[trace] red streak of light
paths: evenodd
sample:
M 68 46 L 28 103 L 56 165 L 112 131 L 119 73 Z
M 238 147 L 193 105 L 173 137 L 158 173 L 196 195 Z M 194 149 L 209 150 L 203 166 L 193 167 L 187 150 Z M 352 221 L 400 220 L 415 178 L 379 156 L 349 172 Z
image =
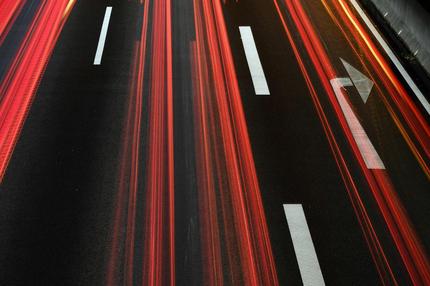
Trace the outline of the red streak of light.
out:
M 19 14 L 26 1 L 27 0 L 3 0 L 0 4 L 0 46 L 1 46 L 15 20 Z
M 202 245 L 205 265 L 204 271 L 205 275 L 204 279 L 210 285 L 221 285 L 225 283 L 222 265 L 227 264 L 230 268 L 230 283 L 235 285 L 241 282 L 246 285 L 278 285 L 278 281 L 255 168 L 235 70 L 220 1 L 194 0 L 194 10 L 196 30 L 196 41 L 192 45 L 195 84 L 196 138 L 198 166 L 202 166 L 198 171 L 199 192 L 202 223 Z M 221 243 L 225 241 L 227 261 L 222 261 Z M 222 212 L 221 216 L 216 215 L 217 200 Z M 221 220 L 223 225 L 217 225 Z M 233 271 L 238 267 L 240 271 Z
M 0 183 L 2 180 L 9 160 L 12 154 L 15 145 L 41 78 L 54 47 L 64 24 L 71 9 L 65 10 L 74 4 L 74 1 L 62 0 L 56 1 L 42 1 L 36 14 L 12 64 L 3 81 L 0 85 L 0 96 L 1 100 L 0 107 Z
M 404 128 L 401 131 L 414 154 L 428 177 L 430 176 L 429 168 L 422 157 L 430 158 L 430 127 L 428 123 L 392 70 L 385 59 L 376 47 L 371 38 L 345 2 L 341 0 L 333 1 L 336 9 L 353 36 L 357 43 L 364 44 L 361 50 L 365 52 L 366 56 L 369 60 L 378 76 L 382 81 L 392 100 L 395 104 L 424 151 L 424 155 L 421 155 L 417 149 L 406 135 Z M 395 121 L 400 128 L 398 120 Z
M 149 99 L 149 128 L 147 174 L 146 226 L 144 235 L 145 239 L 145 254 L 143 260 L 143 285 L 175 285 L 175 249 L 174 228 L 175 224 L 174 217 L 174 176 L 173 131 L 173 96 L 172 55 L 171 0 L 161 0 L 153 2 L 152 35 L 150 94 Z
M 202 255 L 205 279 L 209 285 L 223 285 L 223 278 L 222 259 L 219 222 L 217 208 L 216 183 L 216 179 L 213 174 L 213 168 L 214 160 L 210 154 L 214 152 L 209 135 L 210 129 L 213 125 L 213 116 L 211 109 L 207 110 L 210 103 L 206 97 L 201 95 L 209 94 L 206 83 L 210 80 L 207 69 L 205 52 L 200 51 L 205 47 L 197 47 L 196 42 L 191 43 L 191 55 L 194 78 L 199 78 L 195 82 L 194 90 L 196 91 L 195 104 L 195 123 L 197 175 L 199 193 L 199 208 L 202 215 L 200 220 L 201 226 L 201 231 Z M 200 38 L 201 28 L 202 24 L 199 17 L 195 17 L 197 38 Z
M 120 273 L 120 265 L 123 264 L 123 283 L 127 285 L 134 285 L 135 271 L 137 267 L 135 261 L 136 254 L 134 249 L 140 244 L 135 241 L 136 233 L 136 213 L 139 203 L 137 196 L 139 189 L 139 179 L 140 142 L 142 123 L 142 100 L 144 93 L 143 82 L 149 82 L 148 110 L 148 132 L 145 191 L 145 220 L 143 238 L 142 282 L 143 285 L 175 285 L 174 184 L 173 110 L 172 42 L 171 19 L 171 0 L 154 1 L 141 1 L 143 8 L 143 17 L 140 40 L 136 43 L 131 88 L 131 92 L 126 122 L 120 171 L 120 183 L 114 222 L 111 256 L 108 265 L 107 285 L 117 285 L 121 280 L 117 277 Z M 121 229 L 124 219 L 124 212 L 127 212 L 127 231 L 125 237 L 125 246 L 124 261 L 120 261 L 121 249 Z M 147 55 L 146 51 L 148 43 L 147 39 L 149 28 L 148 22 L 150 10 L 152 13 L 150 59 L 146 64 Z M 144 77 L 145 66 L 149 64 L 149 75 Z M 128 204 L 125 198 L 128 188 Z
M 368 170 L 365 165 L 358 149 L 346 124 L 345 119 L 342 114 L 329 84 L 329 80 L 337 76 L 323 47 L 299 1 L 289 0 L 285 0 L 289 12 L 300 34 L 306 49 L 319 76 L 324 88 L 327 93 L 341 125 L 364 175 L 390 231 L 392 237 L 403 260 L 413 282 L 417 285 L 426 284 L 430 283 L 429 276 L 429 270 L 427 258 L 401 204 L 385 171 Z M 281 20 L 283 17 L 278 5 L 275 1 Z M 284 29 L 290 34 L 284 20 Z M 291 36 L 289 36 L 290 42 L 294 45 Z M 380 272 L 381 278 L 386 276 Z M 388 263 L 384 268 L 389 269 Z M 297 53 L 296 57 L 301 57 Z
M 359 52 L 352 42 L 352 38 L 346 33 L 345 29 L 341 24 L 338 17 L 331 10 L 325 0 L 321 1 L 332 19 L 340 29 L 359 60 L 362 64 L 363 68 L 370 74 L 372 74 L 365 65 L 364 60 L 361 56 L 361 53 L 365 53 L 367 58 L 372 65 L 378 76 L 378 78 L 382 80 L 385 90 L 388 90 L 394 99 L 398 97 L 396 94 L 397 92 L 388 79 L 385 74 L 379 66 L 379 64 L 373 60 L 373 55 L 367 47 L 365 43 L 363 47 L 363 42 L 358 34 L 354 33 L 355 29 L 344 13 L 339 8 L 340 16 L 344 21 L 346 25 L 352 32 L 354 39 L 360 44 L 360 48 Z M 402 135 L 427 177 L 430 178 L 430 167 L 424 158 L 427 154 L 421 154 L 420 149 L 416 145 L 406 130 L 405 126 L 402 123 L 379 84 L 372 78 L 375 83 L 375 86 L 381 96 L 383 102 L 389 113 Z M 410 120 L 411 122 L 415 121 L 413 115 Z
M 396 244 L 409 272 L 414 285 L 430 284 L 430 264 L 426 255 L 420 244 L 403 208 L 388 176 L 385 172 L 375 171 L 374 174 L 381 193 L 381 197 L 377 199 L 380 206 L 385 207 L 385 216 L 386 220 L 391 220 L 389 227 L 394 229 L 391 234 L 400 236 L 395 240 Z M 422 146 L 428 158 L 430 155 L 430 129 L 428 124 L 399 81 L 373 42 L 368 34 L 343 0 L 334 1 L 336 9 L 343 16 L 345 24 L 351 23 L 355 29 L 348 25 L 356 40 L 360 43 L 360 39 L 365 43 L 368 49 L 362 49 L 372 53 L 367 56 L 372 59 L 371 54 L 375 59 L 385 74 L 381 72 L 376 63 L 371 61 L 380 78 L 384 79 L 388 78 L 394 86 L 394 89 L 385 82 L 385 86 L 389 89 L 389 93 L 398 107 L 409 126 Z M 358 34 L 353 31 L 357 30 Z
M 370 218 L 367 212 L 359 192 L 346 163 L 327 118 L 325 114 L 312 81 L 301 56 L 298 48 L 287 25 L 277 1 L 274 1 L 276 8 L 290 44 L 291 44 L 299 65 L 309 89 L 311 96 L 327 137 L 332 151 L 336 161 L 355 212 L 365 237 L 367 243 L 381 279 L 383 285 L 398 285 L 386 256 L 379 240 L 376 234 Z
M 135 45 L 133 70 L 131 82 L 130 98 L 127 113 L 127 118 L 125 124 L 125 132 L 123 135 L 124 140 L 122 149 L 119 183 L 119 189 L 115 214 L 110 258 L 108 264 L 106 285 L 118 285 L 119 260 L 121 227 L 123 224 L 125 203 L 127 202 L 124 198 L 128 188 L 127 222 L 125 242 L 125 252 L 123 269 L 125 285 L 134 285 L 133 277 L 135 240 L 136 219 L 136 199 L 139 183 L 138 177 L 139 171 L 139 157 L 141 130 L 142 104 L 144 75 L 147 39 L 148 21 L 149 1 L 146 1 L 143 7 L 143 18 L 140 39 Z

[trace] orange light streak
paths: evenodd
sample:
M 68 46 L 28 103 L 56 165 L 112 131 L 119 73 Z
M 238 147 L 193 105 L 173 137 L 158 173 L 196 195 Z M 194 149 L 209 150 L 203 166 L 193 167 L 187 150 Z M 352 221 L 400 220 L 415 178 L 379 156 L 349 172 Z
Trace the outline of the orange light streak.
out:
M 389 111 L 404 138 L 427 177 L 430 177 L 430 168 L 427 161 L 430 157 L 430 126 L 403 86 L 400 82 L 388 63 L 379 51 L 369 35 L 352 12 L 347 4 L 341 0 L 332 1 L 332 2 L 344 24 L 350 31 L 357 43 L 361 44 L 361 49 L 365 54 L 379 78 L 382 82 L 387 92 L 383 93 L 380 89 L 380 93 L 385 105 Z M 420 148 L 413 142 L 405 128 L 395 114 L 388 101 L 385 97 L 386 93 L 394 104 L 400 112 L 407 125 L 419 144 Z M 338 18 L 334 18 L 335 22 L 339 21 Z M 327 4 L 325 9 L 329 9 Z M 336 23 L 340 27 L 343 25 Z
M 430 137 L 430 128 L 427 122 L 409 96 L 389 66 L 385 59 L 381 54 L 371 39 L 369 35 L 365 30 L 349 8 L 344 1 L 338 0 L 338 2 L 341 6 L 344 13 L 348 18 L 351 22 L 360 36 L 366 44 L 368 48 L 371 52 L 385 73 L 397 90 L 403 101 L 395 101 L 400 105 L 405 106 L 405 105 L 409 108 L 405 112 L 411 113 L 413 114 L 423 130 L 424 134 L 423 138 L 428 139 L 421 143 L 426 145 L 426 151 L 429 157 L 430 155 L 430 150 L 429 146 L 430 142 L 429 135 Z M 405 117 L 407 119 L 410 117 L 407 113 Z M 340 7 L 337 4 L 336 7 Z M 411 127 L 414 127 L 413 123 Z
M 363 58 L 361 57 L 360 53 L 363 53 L 367 56 L 364 58 L 369 59 L 378 76 L 378 78 L 382 80 L 384 86 L 383 87 L 371 76 L 379 95 L 381 95 L 381 99 L 394 122 L 419 164 L 426 176 L 430 179 L 430 168 L 429 164 L 426 160 L 427 156 L 414 141 L 396 112 L 394 107 L 391 106 L 389 99 L 390 96 L 386 97 L 384 90 L 390 92 L 392 98 L 397 98 L 396 89 L 392 86 L 377 62 L 373 61 L 373 56 L 364 44 L 363 47 L 363 42 L 357 33 L 354 33 L 355 29 L 354 28 L 344 13 L 340 13 L 340 15 L 335 15 L 325 0 L 321 0 L 326 10 L 334 22 L 343 34 L 346 40 L 355 54 L 362 64 L 363 68 L 371 75 L 372 74 L 368 68 L 367 68 Z M 353 37 L 360 46 L 356 48 L 352 41 L 352 38 L 348 35 L 344 26 L 348 27 L 352 31 Z M 339 20 L 339 16 L 344 21 L 342 26 Z

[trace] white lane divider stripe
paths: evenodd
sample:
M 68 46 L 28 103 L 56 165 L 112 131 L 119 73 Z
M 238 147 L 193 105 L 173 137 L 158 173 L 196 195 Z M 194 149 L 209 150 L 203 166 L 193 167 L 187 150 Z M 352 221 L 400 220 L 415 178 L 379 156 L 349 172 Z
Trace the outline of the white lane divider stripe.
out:
M 251 27 L 247 26 L 240 26 L 239 28 L 244 49 L 252 79 L 256 95 L 271 95 L 269 90 L 264 72 L 261 63 L 256 46 L 252 32 Z
M 107 34 L 111 15 L 112 9 L 111 5 L 110 7 L 109 5 L 106 9 L 104 18 L 102 26 L 98 44 L 94 60 L 94 65 L 100 65 L 101 63 L 104 48 Z
M 359 149 L 362 156 L 368 169 L 386 169 L 376 150 L 368 137 L 365 131 L 351 107 L 342 92 L 342 88 L 353 85 L 352 81 L 348 78 L 335 78 L 330 81 L 334 91 L 337 99 L 345 116 L 346 120 Z
M 325 284 L 318 260 L 312 239 L 307 223 L 303 209 L 301 204 L 284 204 L 283 207 L 292 239 L 295 252 L 304 286 L 324 286 Z
M 430 104 L 422 93 L 416 85 L 408 73 L 404 68 L 394 53 L 376 29 L 356 0 L 350 0 L 350 1 L 356 10 L 376 39 L 385 51 L 388 56 L 394 64 L 416 96 L 427 112 L 430 116 Z

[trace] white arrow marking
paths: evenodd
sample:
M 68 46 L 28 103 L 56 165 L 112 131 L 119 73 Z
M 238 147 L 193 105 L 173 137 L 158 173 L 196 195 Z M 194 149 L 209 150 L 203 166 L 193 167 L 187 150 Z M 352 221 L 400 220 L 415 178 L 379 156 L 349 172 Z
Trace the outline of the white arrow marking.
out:
M 366 103 L 374 84 L 372 80 L 371 80 L 366 76 L 347 62 L 344 59 L 340 58 L 343 64 L 351 79 L 358 91 L 364 103 Z
M 347 86 L 353 86 L 353 84 L 349 78 L 335 78 L 330 81 L 338 101 L 344 114 L 355 141 L 358 147 L 364 161 L 368 169 L 386 169 L 382 161 L 373 145 L 367 135 L 344 95 L 341 89 Z

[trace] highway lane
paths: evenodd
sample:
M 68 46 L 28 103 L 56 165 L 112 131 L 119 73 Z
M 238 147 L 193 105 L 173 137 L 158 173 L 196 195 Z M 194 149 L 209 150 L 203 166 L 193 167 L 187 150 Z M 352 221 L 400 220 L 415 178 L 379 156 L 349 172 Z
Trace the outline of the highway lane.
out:
M 108 38 L 109 44 L 105 46 L 103 67 L 92 66 L 106 5 L 112 5 L 113 1 L 79 1 L 75 6 L 58 42 L 32 106 L 1 187 L 1 207 L 4 211 L 1 216 L 1 268 L 1 284 L 16 285 L 68 285 L 86 284 L 91 285 L 104 279 L 106 248 L 108 242 L 112 204 L 115 197 L 117 166 L 129 79 L 129 70 L 135 32 L 128 27 L 135 27 L 137 19 L 136 4 L 118 6 L 112 16 Z
M 163 1 L 156 2 L 77 1 L 56 45 L 36 95 L 1 184 L 0 249 L 0 280 L 7 284 L 82 285 L 154 284 L 301 285 L 306 281 L 324 281 L 328 285 L 419 285 L 425 282 L 429 269 L 426 259 L 430 239 L 427 224 L 429 195 L 428 116 L 408 85 L 383 53 L 371 52 L 373 36 L 362 40 L 369 31 L 358 33 L 355 18 L 347 14 L 359 16 L 349 2 L 339 1 L 228 1 L 224 3 L 209 0 Z M 250 28 L 270 95 L 256 95 L 253 79 L 239 29 L 242 25 Z M 99 65 L 93 65 L 107 6 L 112 12 Z M 360 95 L 354 76 L 361 76 L 350 65 L 375 83 L 365 103 Z M 355 118 L 374 148 L 361 149 L 351 124 Z M 336 77 L 345 79 L 346 89 L 340 92 L 329 82 Z M 293 223 L 302 223 L 305 215 L 307 235 Z M 309 259 L 312 270 L 304 271 L 302 262 Z M 364 159 L 363 150 L 373 155 L 371 164 Z M 304 213 L 295 207 L 290 204 L 302 204 Z M 305 242 L 311 236 L 314 250 Z M 352 106 L 352 113 L 345 112 L 345 107 Z M 313 34 L 312 45 L 305 43 Z M 340 105 L 344 97 L 348 105 Z
M 400 198 L 420 236 L 422 236 L 424 245 L 428 248 L 427 238 L 429 234 L 422 219 L 429 215 L 427 207 L 423 203 L 428 197 L 428 177 L 427 168 L 428 162 L 423 155 L 424 160 L 420 163 L 420 160 L 416 158 L 415 154 L 421 151 L 414 151 L 412 146 L 421 146 L 413 140 L 421 135 L 415 136 L 410 132 L 405 132 L 404 122 L 402 122 L 402 116 L 398 114 L 394 115 L 397 111 L 395 107 L 392 109 L 386 106 L 395 105 L 386 103 L 387 98 L 390 99 L 389 95 L 390 87 L 380 78 L 375 74 L 378 72 L 369 68 L 369 74 L 376 83 L 376 88 L 379 93 L 384 95 L 380 97 L 376 96 L 370 98 L 364 106 L 360 104 L 354 104 L 357 112 L 362 119 L 365 129 L 369 131 L 369 135 L 376 143 L 386 166 L 387 171 Z M 354 63 L 359 68 L 361 60 L 361 69 L 365 70 L 366 66 L 372 66 L 371 59 L 363 59 L 360 57 L 354 57 L 359 60 Z M 424 113 L 423 117 L 428 118 L 427 114 L 423 107 L 415 96 L 413 92 L 409 89 L 412 100 L 416 102 L 416 107 Z M 428 92 L 425 87 L 421 87 L 425 94 Z M 353 37 L 351 32 L 345 36 Z M 394 93 L 393 97 L 402 96 Z M 408 83 L 403 81 L 407 89 Z M 396 119 L 403 123 L 395 123 Z M 397 73 L 398 79 L 403 78 Z M 405 177 L 410 178 L 407 180 L 401 180 Z M 401 134 L 403 132 L 408 133 L 407 135 Z M 408 117 L 404 115 L 403 120 Z M 355 50 L 359 50 L 358 46 Z
M 413 156 L 410 152 L 403 153 L 404 150 L 408 150 L 400 135 L 395 133 L 397 128 L 393 124 L 390 117 L 378 102 L 372 97 L 363 109 L 363 104 L 360 105 L 361 98 L 357 96 L 350 101 L 354 104 L 354 110 L 360 114 L 360 118 L 364 123 L 366 129 L 372 138 L 377 138 L 381 143 L 377 146 L 379 150 L 383 150 L 388 158 L 384 161 L 396 184 L 397 189 L 406 207 L 422 237 L 425 246 L 428 235 L 425 221 L 422 219 L 428 216 L 426 206 L 420 203 L 427 200 L 428 181 L 425 174 Z M 269 27 L 272 32 L 274 26 L 273 19 L 276 19 L 276 9 L 272 6 L 272 10 L 267 12 L 267 17 L 261 12 L 270 9 L 264 7 L 271 6 L 254 3 L 231 4 L 233 17 L 235 19 L 240 15 L 245 15 L 238 21 L 238 25 L 250 25 L 254 29 L 257 40 L 257 45 L 261 50 L 261 57 L 264 65 L 268 71 L 269 86 L 273 86 L 276 88 L 275 93 L 272 88 L 272 95 L 279 96 L 280 93 L 285 97 L 291 98 L 297 92 L 296 88 L 298 87 L 297 80 L 292 79 L 296 84 L 287 84 L 284 82 L 289 80 L 287 75 L 293 74 L 291 64 L 285 66 L 288 68 L 282 68 L 280 63 L 288 62 L 288 60 L 284 59 L 286 52 L 282 53 L 276 51 L 287 51 L 288 47 L 281 48 L 273 47 L 279 37 L 279 33 L 268 33 Z M 246 97 L 244 103 L 246 108 L 248 104 L 252 106 L 252 111 L 247 113 L 248 117 L 252 117 L 252 122 L 261 122 L 262 127 L 259 131 L 259 139 L 253 138 L 252 142 L 264 141 L 260 138 L 277 138 L 277 140 L 261 143 L 261 148 L 258 144 L 254 149 L 257 158 L 259 154 L 264 154 L 262 161 L 268 161 L 275 162 L 279 160 L 281 161 L 280 165 L 292 160 L 293 156 L 286 150 L 300 150 L 300 147 L 293 148 L 289 149 L 291 139 L 303 135 L 296 131 L 292 137 L 289 126 L 284 126 L 275 132 L 278 135 L 264 136 L 260 134 L 267 134 L 271 128 L 275 125 L 274 122 L 279 121 L 279 118 L 286 118 L 291 112 L 295 122 L 308 122 L 297 117 L 297 112 L 286 111 L 280 112 L 281 116 L 273 112 L 273 106 L 283 106 L 292 105 L 296 103 L 297 99 L 291 100 L 286 104 L 268 104 L 270 111 L 260 112 L 255 112 L 255 109 L 260 109 L 263 103 L 262 102 L 280 99 Z M 358 62 L 366 60 L 362 51 L 358 48 L 359 54 L 362 54 L 363 59 L 357 56 L 355 51 L 348 46 L 348 40 L 354 37 L 350 34 L 346 38 L 336 26 L 330 18 L 329 14 L 324 12 L 324 7 L 319 3 L 304 3 L 305 8 L 310 6 L 314 10 L 306 10 L 317 28 L 317 32 L 324 42 L 324 45 L 335 63 L 336 68 L 345 73 L 345 69 L 342 65 L 340 58 L 345 58 L 352 61 L 358 58 Z M 305 160 L 309 156 L 304 156 L 302 152 L 295 153 L 299 162 Z M 266 167 L 265 169 L 271 172 L 284 172 L 286 169 L 278 168 L 270 168 Z M 364 269 L 360 265 L 355 256 L 355 261 L 347 265 L 355 265 L 355 269 Z M 414 177 L 416 179 L 399 182 L 399 178 L 404 178 L 405 173 L 409 173 L 408 178 Z M 407 283 L 407 278 L 401 277 L 402 270 L 396 270 L 396 275 L 400 274 L 398 279 Z M 318 175 L 327 177 L 325 172 L 326 168 L 319 168 Z M 294 173 L 290 171 L 285 175 L 288 181 L 292 179 Z M 332 277 L 342 277 L 342 282 L 345 276 L 354 280 L 353 275 L 338 275 Z M 282 161 L 279 158 L 282 153 L 280 150 L 285 150 L 286 154 Z M 279 134 L 283 134 L 288 140 L 279 140 Z M 308 94 L 304 83 L 304 90 L 298 91 L 302 94 Z M 292 191 L 290 187 L 282 192 L 295 192 L 296 186 Z M 377 126 L 376 135 L 372 129 L 372 123 Z M 233 27 L 230 34 L 234 35 L 238 33 Z M 303 182 L 303 174 L 296 179 L 300 182 Z M 293 39 L 300 44 L 300 35 Z M 265 119 L 255 120 L 256 114 Z M 301 103 L 300 108 L 302 114 L 305 105 Z M 311 165 L 315 164 L 315 158 L 319 156 L 313 156 Z M 262 173 L 260 177 L 263 181 L 266 174 Z M 240 43 L 237 43 L 237 50 L 240 51 Z M 274 146 L 278 146 L 275 148 L 267 148 L 267 145 Z M 270 183 L 276 182 L 276 179 L 271 178 Z M 332 188 L 331 191 L 341 190 L 339 188 Z M 246 69 L 244 70 L 245 78 L 250 78 L 246 74 Z M 267 197 L 272 197 L 275 195 L 271 192 Z M 292 165 L 295 166 L 301 166 L 300 162 Z M 337 262 L 332 261 L 327 265 L 332 265 Z M 266 156 L 271 152 L 277 155 Z M 336 241 L 333 248 L 340 244 Z M 279 74 L 275 74 L 277 70 L 282 70 Z M 326 226 L 320 230 L 326 232 Z M 325 272 L 330 276 L 330 269 Z M 281 82 L 284 86 L 277 88 Z M 251 89 L 245 93 L 252 94 Z M 297 198 L 293 198 L 292 201 L 296 203 Z M 247 101 L 255 101 L 254 105 Z M 418 196 L 422 201 L 415 200 Z M 272 77 L 275 83 L 270 83 Z M 317 204 L 321 198 L 316 198 Z M 326 212 L 326 207 L 320 212 Z M 331 244 L 326 239 L 325 244 Z M 278 25 L 281 25 L 280 21 L 276 21 Z M 326 173 L 333 174 L 333 170 Z M 372 206 L 368 209 L 372 213 Z M 388 244 L 390 249 L 390 242 L 383 242 Z M 300 73 L 297 69 L 294 74 Z M 294 28 L 294 22 L 290 25 Z M 385 161 L 389 160 L 389 166 Z M 351 236 L 357 236 L 351 232 Z M 356 277 L 364 277 L 359 274 Z M 413 189 L 414 195 L 410 194 Z M 341 267 L 346 264 L 340 263 Z M 327 249 L 327 246 L 320 248 Z M 242 12 L 247 10 L 247 14 Z M 315 83 L 319 80 L 315 78 Z M 370 108 L 370 112 L 365 110 Z M 270 120 L 265 118 L 270 116 Z M 258 167 L 258 158 L 256 162 Z M 324 256 L 319 259 L 325 259 Z M 258 13 L 252 12 L 257 10 Z M 315 134 L 315 130 L 311 133 Z M 277 177 L 281 177 L 280 173 Z M 243 66 L 239 63 L 238 66 Z M 357 66 L 360 65 L 353 63 Z
M 308 219 L 325 278 L 328 284 L 355 283 L 362 285 L 378 279 L 374 269 L 365 266 L 372 263 L 349 202 L 348 195 L 345 191 L 341 177 L 320 123 L 306 85 L 291 48 L 283 33 L 282 25 L 272 3 L 265 5 L 256 1 L 251 3 L 240 2 L 227 4 L 228 10 L 227 19 L 234 21 L 230 29 L 232 44 L 235 49 L 239 63 L 237 65 L 243 88 L 243 102 L 248 121 L 253 123 L 250 134 L 261 185 L 263 198 L 269 208 L 268 215 L 269 228 L 273 229 L 272 236 L 274 251 L 278 263 L 284 271 L 279 272 L 282 281 L 293 281 L 299 285 L 301 280 L 296 261 L 290 258 L 294 256 L 294 251 L 291 247 L 287 225 L 285 225 L 282 203 L 302 203 L 307 211 Z M 251 25 L 267 77 L 271 93 L 269 97 L 255 96 L 253 90 L 243 53 L 237 27 L 241 25 Z M 336 231 L 347 227 L 348 232 Z M 353 251 L 349 256 L 340 254 Z M 335 267 L 325 267 L 328 265 L 338 265 Z

